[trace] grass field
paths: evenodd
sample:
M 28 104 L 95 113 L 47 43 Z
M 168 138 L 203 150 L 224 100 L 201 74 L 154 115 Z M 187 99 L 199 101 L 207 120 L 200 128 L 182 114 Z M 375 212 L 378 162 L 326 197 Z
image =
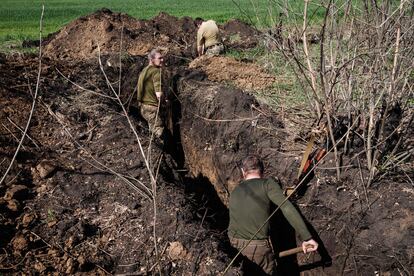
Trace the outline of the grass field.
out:
M 104 7 L 113 11 L 126 13 L 134 17 L 142 19 L 148 19 L 163 11 L 178 17 L 186 16 L 210 18 L 222 23 L 231 18 L 238 18 L 247 22 L 251 22 L 259 27 L 271 25 L 272 20 L 277 20 L 278 14 L 282 12 L 285 7 L 278 4 L 278 0 L 211 0 L 207 1 L 191 0 L 80 0 L 0 0 L 0 44 L 20 41 L 27 39 L 38 39 L 39 21 L 42 4 L 46 5 L 43 24 L 44 35 L 57 31 L 64 25 L 81 16 L 86 15 Z M 294 10 L 299 15 L 302 10 L 303 1 L 291 0 L 288 9 L 291 14 Z M 314 18 L 320 18 L 324 10 L 318 9 L 315 14 Z M 312 6 L 311 10 L 315 11 L 317 6 Z

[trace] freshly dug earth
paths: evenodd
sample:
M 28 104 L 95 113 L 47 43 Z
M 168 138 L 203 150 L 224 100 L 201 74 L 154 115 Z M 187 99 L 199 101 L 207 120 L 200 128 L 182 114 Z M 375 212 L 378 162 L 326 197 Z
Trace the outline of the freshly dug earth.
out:
M 240 179 L 238 163 L 247 153 L 259 153 L 264 159 L 267 176 L 279 177 L 283 187 L 291 186 L 295 181 L 300 155 L 305 146 L 301 138 L 286 129 L 288 119 L 260 103 L 245 91 L 226 85 L 228 79 L 217 79 L 220 83 L 208 81 L 209 70 L 189 69 L 187 65 L 194 52 L 190 44 L 194 42 L 195 29 L 190 18 L 177 19 L 163 13 L 149 21 L 138 21 L 125 15 L 103 10 L 72 23 L 45 43 L 47 57 L 43 60 L 39 94 L 28 134 L 9 173 L 0 188 L 1 272 L 11 274 L 114 274 L 217 275 L 224 271 L 235 253 L 229 246 L 225 230 L 228 218 L 226 206 L 230 193 Z M 280 275 L 298 275 L 301 271 L 306 275 L 412 275 L 413 271 L 414 225 L 412 200 L 414 189 L 398 171 L 391 177 L 368 188 L 364 184 L 367 173 L 352 155 L 344 157 L 344 171 L 341 181 L 334 180 L 333 157 L 329 153 L 311 180 L 306 183 L 294 200 L 321 245 L 321 250 L 314 255 L 278 259 Z M 0 175 L 4 174 L 11 161 L 29 114 L 35 89 L 38 59 L 32 56 L 0 57 L 0 164 Z M 165 92 L 169 92 L 174 116 L 172 121 L 177 155 L 164 154 L 154 143 L 149 150 L 148 128 L 134 109 L 134 89 L 138 74 L 146 63 L 145 52 L 158 45 L 166 46 Z M 279 251 L 296 246 L 295 233 L 280 216 L 275 216 L 272 236 L 276 238 L 275 249 Z M 114 92 L 120 94 L 121 101 L 130 107 L 129 114 L 145 153 L 149 152 L 151 172 L 157 173 L 157 189 L 153 188 L 140 148 L 123 111 L 114 96 Z M 253 31 L 236 20 L 222 27 L 231 40 Z M 93 41 L 99 41 L 102 58 L 102 67 L 114 89 L 110 88 L 96 59 L 98 45 Z M 123 26 L 123 46 L 126 52 L 142 56 L 121 54 L 122 67 L 119 63 L 120 35 Z M 240 262 L 235 262 L 230 271 L 231 276 L 240 274 Z M 212 58 L 213 63 L 232 63 L 227 58 Z M 93 25 L 100 27 L 92 33 Z M 186 165 L 182 169 L 182 156 Z M 211 62 L 203 59 L 203 65 Z
M 209 80 L 219 82 L 230 82 L 239 88 L 246 90 L 260 90 L 272 86 L 275 81 L 275 77 L 265 72 L 258 66 L 254 64 L 242 62 L 229 57 L 222 57 L 220 56 L 210 57 L 203 56 L 194 60 L 189 64 L 189 68 L 194 69 L 199 69 L 203 71 L 207 74 Z
M 83 59 L 96 58 L 99 51 L 103 54 L 122 55 L 126 53 L 130 55 L 146 55 L 153 47 L 158 47 L 170 54 L 183 58 L 196 56 L 195 42 L 197 29 L 192 18 L 188 17 L 178 18 L 162 13 L 150 20 L 138 20 L 125 14 L 114 13 L 107 9 L 103 9 L 95 13 L 75 20 L 50 37 L 45 43 L 45 55 L 57 59 Z M 237 20 L 232 20 L 220 27 L 223 40 L 227 48 L 242 49 L 255 47 L 259 44 L 260 33 L 245 23 Z

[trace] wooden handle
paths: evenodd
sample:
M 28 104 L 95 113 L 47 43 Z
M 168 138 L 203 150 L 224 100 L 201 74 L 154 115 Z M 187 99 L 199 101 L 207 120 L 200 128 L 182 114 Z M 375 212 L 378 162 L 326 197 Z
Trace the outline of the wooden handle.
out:
M 299 253 L 303 253 L 303 251 L 302 247 L 298 247 L 284 251 L 279 252 L 279 257 L 283 257 L 296 254 Z M 313 247 L 313 246 L 308 244 L 306 248 L 309 249 Z
M 279 257 L 283 257 L 293 255 L 298 253 L 303 252 L 303 251 L 302 247 L 298 247 L 284 251 L 279 252 Z

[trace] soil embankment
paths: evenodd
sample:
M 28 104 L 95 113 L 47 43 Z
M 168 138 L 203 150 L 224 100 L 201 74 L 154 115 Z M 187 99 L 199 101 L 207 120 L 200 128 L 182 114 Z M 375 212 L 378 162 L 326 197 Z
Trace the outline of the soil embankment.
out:
M 122 43 L 122 54 L 145 56 L 153 47 L 159 47 L 170 55 L 180 58 L 191 58 L 196 56 L 195 38 L 197 29 L 192 18 L 188 17 L 178 18 L 162 13 L 150 20 L 137 20 L 126 14 L 114 13 L 107 9 L 103 9 L 93 14 L 75 20 L 50 37 L 46 42 L 44 47 L 45 55 L 55 59 L 66 59 L 70 60 L 96 58 L 99 51 L 103 54 L 119 55 Z M 238 20 L 232 20 L 220 27 L 227 48 L 251 48 L 257 46 L 259 42 L 260 33 L 248 25 Z
M 160 272 L 167 275 L 219 275 L 233 258 L 225 233 L 227 215 L 225 207 L 229 194 L 240 178 L 238 163 L 247 153 L 258 153 L 264 158 L 267 175 L 278 177 L 284 187 L 292 185 L 299 166 L 300 151 L 305 149 L 299 138 L 286 128 L 286 118 L 262 104 L 244 90 L 265 88 L 273 79 L 254 65 L 225 58 L 200 59 L 193 61 L 194 69 L 187 66 L 194 56 L 195 28 L 192 18 L 176 18 L 163 13 L 150 20 L 136 20 L 126 15 L 103 10 L 72 22 L 44 43 L 45 55 L 41 72 L 39 96 L 27 136 L 10 172 L 0 188 L 1 273 L 60 273 L 64 274 L 87 273 L 101 274 L 128 273 L 146 275 Z M 366 172 L 359 169 L 352 156 L 343 156 L 348 165 L 340 182 L 334 179 L 332 156 L 328 155 L 295 202 L 323 245 L 317 254 L 279 260 L 279 268 L 283 275 L 297 275 L 301 270 L 306 275 L 368 275 L 376 273 L 383 275 L 413 273 L 414 209 L 411 203 L 414 193 L 412 185 L 397 178 L 380 182 L 368 189 L 362 185 Z M 32 56 L 0 57 L 0 159 L 2 176 L 11 161 L 30 111 L 36 82 L 38 59 Z M 134 89 L 138 74 L 145 65 L 147 51 L 156 46 L 164 47 L 167 65 L 164 71 L 166 93 L 169 93 L 174 116 L 172 129 L 180 156 L 165 155 L 155 144 L 150 147 L 148 129 L 134 108 Z M 258 32 L 242 22 L 232 21 L 220 27 L 229 47 L 253 47 L 260 43 Z M 145 153 L 149 153 L 151 170 L 157 173 L 157 188 L 152 187 L 148 172 L 137 141 L 120 106 L 114 98 L 116 92 L 127 107 Z M 295 234 L 278 216 L 274 236 L 279 238 L 274 248 L 281 251 L 296 244 Z M 101 55 L 103 74 L 97 60 L 98 44 Z M 236 276 L 239 270 L 237 262 L 230 271 Z M 183 157 L 188 174 L 182 174 Z

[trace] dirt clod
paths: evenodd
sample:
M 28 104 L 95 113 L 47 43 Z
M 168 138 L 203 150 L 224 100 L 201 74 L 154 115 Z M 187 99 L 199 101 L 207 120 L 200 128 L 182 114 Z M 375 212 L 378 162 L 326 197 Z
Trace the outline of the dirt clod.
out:
M 10 211 L 14 212 L 18 212 L 20 210 L 21 206 L 21 204 L 16 199 L 12 199 L 8 201 L 7 202 L 7 207 Z
M 34 221 L 35 217 L 35 215 L 31 213 L 25 213 L 23 216 L 22 221 L 22 225 L 23 227 L 27 227 Z
M 168 254 L 169 257 L 173 260 L 180 260 L 186 258 L 187 254 L 187 252 L 183 245 L 178 241 L 173 241 L 175 242 L 171 242 L 167 250 Z
M 29 191 L 26 185 L 15 185 L 6 191 L 6 192 L 4 196 L 4 199 L 8 201 L 9 201 L 13 199 L 19 200 L 23 200 L 27 198 Z
M 37 271 L 37 272 L 41 273 L 45 271 L 47 269 L 43 263 L 39 261 L 36 261 L 35 265 L 34 263 L 34 267 Z
M 46 178 L 52 174 L 55 170 L 56 169 L 56 165 L 52 162 L 47 160 L 43 160 L 36 166 L 35 170 L 35 174 L 37 172 L 40 178 L 42 179 Z
M 13 248 L 15 251 L 20 252 L 24 250 L 28 247 L 28 242 L 24 235 L 20 234 L 21 235 L 17 235 L 12 241 Z

